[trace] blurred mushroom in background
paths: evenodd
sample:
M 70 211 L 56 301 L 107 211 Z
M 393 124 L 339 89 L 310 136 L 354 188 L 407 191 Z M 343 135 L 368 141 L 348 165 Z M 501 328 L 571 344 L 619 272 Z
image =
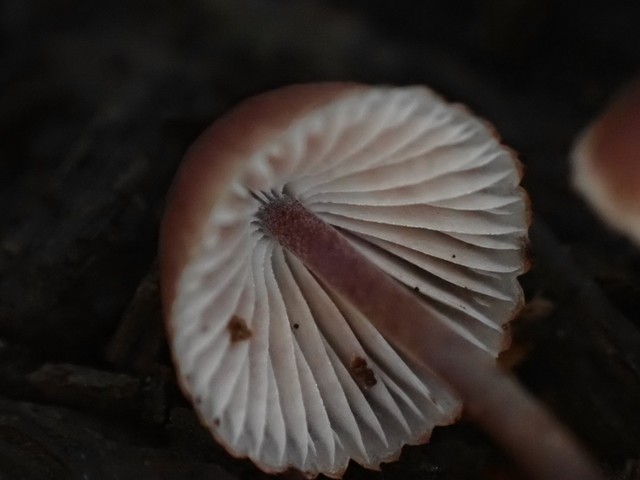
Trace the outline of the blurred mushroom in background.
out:
M 637 78 L 615 98 L 602 114 L 588 126 L 579 138 L 572 151 L 573 177 L 573 184 L 601 217 L 614 228 L 630 237 L 635 243 L 640 244 L 640 78 Z

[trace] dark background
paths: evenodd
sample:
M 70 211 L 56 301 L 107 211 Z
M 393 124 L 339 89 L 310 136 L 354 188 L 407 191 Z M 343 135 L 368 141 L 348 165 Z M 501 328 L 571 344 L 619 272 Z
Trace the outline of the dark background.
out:
M 176 387 L 162 331 L 155 266 L 157 229 L 168 185 L 184 151 L 205 126 L 240 99 L 288 83 L 336 79 L 391 84 L 427 84 L 490 120 L 523 160 L 535 217 L 531 235 L 533 270 L 522 279 L 530 303 L 514 326 L 515 345 L 501 358 L 531 391 L 573 430 L 613 479 L 640 479 L 640 257 L 637 249 L 601 225 L 570 189 L 568 152 L 575 136 L 640 66 L 640 1 L 503 0 L 469 1 L 299 0 L 0 0 L 0 479 L 266 479 L 248 462 L 231 459 L 211 440 Z M 405 449 L 401 460 L 375 473 L 351 466 L 347 479 L 521 479 L 498 448 L 473 425 L 464 420 L 453 427 L 436 430 L 429 445 Z

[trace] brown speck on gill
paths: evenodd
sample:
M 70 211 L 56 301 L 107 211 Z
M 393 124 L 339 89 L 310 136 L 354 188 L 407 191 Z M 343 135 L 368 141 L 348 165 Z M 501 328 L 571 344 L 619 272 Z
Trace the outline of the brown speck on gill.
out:
M 365 359 L 357 355 L 351 362 L 350 368 L 354 376 L 361 385 L 365 388 L 371 388 L 377 384 L 377 380 L 372 370 L 368 367 L 367 362 Z
M 239 317 L 234 315 L 229 322 L 227 326 L 227 329 L 229 332 L 232 343 L 236 343 L 240 341 L 247 340 L 251 337 L 252 333 L 248 327 L 245 320 Z

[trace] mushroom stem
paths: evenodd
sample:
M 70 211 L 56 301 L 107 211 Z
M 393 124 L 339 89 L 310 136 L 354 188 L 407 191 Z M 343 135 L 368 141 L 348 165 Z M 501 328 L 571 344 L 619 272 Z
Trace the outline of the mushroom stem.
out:
M 535 400 L 522 389 L 511 375 L 497 367 L 491 355 L 467 341 L 432 315 L 417 296 L 363 256 L 338 230 L 328 224 L 290 196 L 285 195 L 271 199 L 262 205 L 258 216 L 263 230 L 299 259 L 318 277 L 334 291 L 346 299 L 372 322 L 375 327 L 392 342 L 397 349 L 447 382 L 461 398 L 468 414 L 511 454 L 514 459 L 533 479 L 567 479 L 596 480 L 602 478 L 597 469 L 568 432 Z

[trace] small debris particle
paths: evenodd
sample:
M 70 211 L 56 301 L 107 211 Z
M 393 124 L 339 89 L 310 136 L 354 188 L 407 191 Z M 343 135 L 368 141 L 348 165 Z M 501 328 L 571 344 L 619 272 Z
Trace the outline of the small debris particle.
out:
M 368 367 L 367 362 L 365 359 L 357 355 L 352 361 L 350 367 L 352 372 L 355 377 L 364 388 L 368 388 L 372 387 L 377 384 L 377 380 L 372 370 Z
M 415 286 L 414 289 L 415 292 L 418 293 L 420 292 L 420 290 L 418 286 Z
M 294 329 L 298 329 L 299 328 L 299 324 L 298 323 L 294 323 L 293 326 Z
M 214 417 L 213 424 L 215 427 L 219 427 L 220 425 L 220 418 L 216 417 L 215 419 Z
M 523 309 L 519 312 L 518 319 L 519 321 L 528 322 L 538 322 L 547 318 L 553 313 L 557 306 L 555 302 L 545 297 L 541 294 L 535 294 L 527 303 Z
M 247 340 L 252 336 L 252 331 L 248 327 L 245 320 L 239 317 L 234 315 L 229 322 L 227 326 L 227 330 L 229 331 L 230 335 L 231 342 L 234 343 L 245 340 Z
M 452 258 L 456 258 L 456 255 L 454 254 L 453 253 Z

